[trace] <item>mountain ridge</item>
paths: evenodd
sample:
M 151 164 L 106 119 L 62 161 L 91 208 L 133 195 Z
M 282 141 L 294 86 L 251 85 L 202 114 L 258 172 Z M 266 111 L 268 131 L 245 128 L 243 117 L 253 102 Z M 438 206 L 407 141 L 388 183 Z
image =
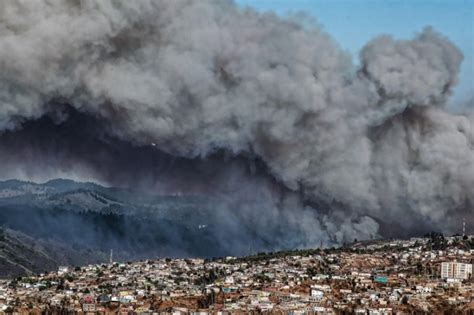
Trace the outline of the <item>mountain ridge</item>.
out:
M 16 233 L 31 241 L 41 242 L 48 253 L 47 258 L 33 250 L 29 255 L 34 258 L 32 265 L 22 264 L 26 269 L 13 267 L 8 257 L 17 257 L 20 261 L 24 261 L 22 251 L 9 250 L 8 255 L 0 247 L 0 265 L 5 264 L 4 268 L 0 267 L 0 277 L 14 274 L 13 270 L 20 275 L 33 271 L 46 270 L 56 267 L 66 261 L 70 264 L 92 262 L 107 259 L 109 251 L 113 249 L 116 256 L 126 260 L 166 256 L 177 257 L 199 256 L 210 257 L 229 253 L 222 242 L 215 236 L 225 232 L 214 215 L 213 206 L 209 197 L 191 196 L 162 195 L 115 187 L 106 187 L 93 183 L 85 183 L 62 179 L 55 179 L 43 183 L 15 180 L 0 181 L 0 226 L 9 236 Z M 17 244 L 13 237 L 8 237 L 9 244 Z M 65 257 L 59 258 L 61 250 L 65 252 Z M 7 246 L 3 248 L 21 248 L 17 246 Z M 87 256 L 82 253 L 92 253 Z M 88 259 L 80 258 L 77 254 Z

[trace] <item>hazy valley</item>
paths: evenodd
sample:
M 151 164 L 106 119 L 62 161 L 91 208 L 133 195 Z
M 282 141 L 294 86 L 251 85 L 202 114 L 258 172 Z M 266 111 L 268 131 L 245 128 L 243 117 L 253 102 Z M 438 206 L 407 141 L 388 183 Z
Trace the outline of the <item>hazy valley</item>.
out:
M 193 256 L 208 257 L 226 254 L 228 249 L 222 247 L 215 236 L 220 226 L 213 219 L 208 198 L 193 196 L 163 196 L 105 187 L 91 183 L 82 183 L 66 180 L 55 180 L 40 184 L 12 180 L 0 182 L 0 224 L 2 228 L 2 236 L 0 240 L 0 276 L 9 276 L 51 270 L 62 264 L 71 265 L 81 265 L 87 263 L 108 261 L 111 249 L 115 258 L 122 260 L 169 256 Z

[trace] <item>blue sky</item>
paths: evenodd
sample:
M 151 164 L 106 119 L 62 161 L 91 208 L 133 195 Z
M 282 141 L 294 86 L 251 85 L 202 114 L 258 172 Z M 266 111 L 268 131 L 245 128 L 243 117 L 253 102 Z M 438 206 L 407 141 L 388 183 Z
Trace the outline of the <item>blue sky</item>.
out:
M 358 52 L 367 41 L 380 34 L 390 34 L 396 38 L 410 38 L 426 26 L 431 26 L 446 36 L 460 48 L 465 58 L 462 65 L 460 79 L 452 99 L 453 103 L 463 102 L 474 95 L 474 0 L 318 0 L 235 0 L 239 5 L 252 7 L 262 11 L 273 11 L 282 16 L 301 11 L 314 17 L 322 27 L 326 31 L 345 49 L 351 52 L 356 60 Z

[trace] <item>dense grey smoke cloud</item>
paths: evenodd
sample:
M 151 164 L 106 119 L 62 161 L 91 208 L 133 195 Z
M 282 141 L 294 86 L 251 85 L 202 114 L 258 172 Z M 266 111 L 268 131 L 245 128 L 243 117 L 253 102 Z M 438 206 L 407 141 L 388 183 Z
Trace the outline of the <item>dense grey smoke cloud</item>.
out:
M 15 139 L 2 146 L 2 172 L 24 164 L 28 168 L 53 165 L 62 172 L 85 172 L 102 181 L 115 183 L 143 181 L 155 187 L 169 183 L 165 166 L 155 173 L 136 177 L 116 175 L 116 164 L 145 175 L 142 159 L 135 164 L 132 157 L 115 164 L 116 152 L 129 153 L 111 148 L 94 150 L 110 137 L 126 144 L 126 152 L 140 150 L 151 155 L 156 150 L 183 160 L 190 172 L 180 172 L 174 189 L 187 191 L 191 182 L 210 191 L 227 183 L 233 203 L 262 195 L 266 203 L 241 202 L 225 215 L 235 210 L 251 224 L 303 230 L 299 240 L 288 240 L 289 245 L 313 246 L 329 239 L 339 242 L 381 234 L 414 233 L 422 227 L 454 232 L 463 215 L 473 222 L 474 192 L 474 120 L 472 114 L 451 114 L 443 109 L 457 78 L 462 55 L 450 41 L 431 29 L 425 29 L 412 40 L 395 40 L 387 35 L 376 38 L 361 49 L 359 70 L 354 67 L 349 56 L 326 34 L 317 28 L 282 19 L 274 15 L 240 9 L 229 1 L 51 1 L 6 1 L 0 4 L 0 129 L 11 134 L 20 133 L 26 122 L 37 120 L 46 115 L 53 118 L 59 128 L 71 117 L 71 110 L 94 118 L 97 122 L 91 136 L 97 143 L 68 142 L 58 147 L 51 143 L 41 147 L 14 145 Z M 258 172 L 249 175 L 228 161 L 236 157 L 261 161 L 270 180 Z M 208 185 L 207 178 L 186 179 L 200 164 L 214 170 L 215 185 Z M 22 149 L 29 153 L 30 158 L 19 159 Z M 272 195 L 274 185 L 285 191 Z M 229 158 L 216 157 L 216 152 L 224 152 Z M 32 168 L 29 173 L 41 172 Z
M 356 238 L 371 238 L 377 235 L 378 223 L 366 216 L 350 216 L 336 209 L 329 211 L 315 209 L 305 202 L 298 193 L 290 191 L 272 178 L 262 161 L 255 157 L 246 155 L 234 156 L 226 152 L 216 152 L 205 158 L 184 158 L 172 156 L 152 146 L 133 147 L 130 143 L 113 138 L 101 132 L 104 128 L 100 121 L 87 115 L 78 113 L 66 107 L 68 119 L 57 125 L 52 117 L 46 117 L 24 123 L 20 130 L 4 133 L 0 137 L 1 162 L 4 176 L 34 178 L 39 175 L 56 177 L 71 174 L 84 177 L 94 175 L 93 180 L 147 193 L 172 194 L 210 199 L 207 203 L 198 202 L 192 207 L 212 210 L 212 217 L 203 218 L 196 223 L 196 217 L 186 219 L 191 227 L 196 228 L 198 223 L 206 225 L 205 234 L 213 236 L 211 245 L 200 234 L 201 244 L 199 250 L 189 243 L 189 231 L 170 228 L 164 230 L 158 223 L 142 224 L 136 220 L 121 227 L 129 226 L 129 234 L 137 238 L 148 239 L 156 232 L 167 235 L 168 241 L 151 244 L 157 247 L 150 251 L 150 246 L 140 251 L 134 243 L 128 247 L 135 250 L 127 253 L 127 259 L 145 257 L 142 255 L 176 255 L 181 256 L 243 254 L 264 250 L 271 250 L 324 245 L 331 246 Z M 110 244 L 110 235 L 106 237 L 81 220 L 68 219 L 63 223 L 56 222 L 54 231 L 61 225 L 67 230 L 72 221 L 75 228 L 82 226 L 81 231 L 89 231 L 88 244 L 95 240 L 96 244 Z M 113 243 L 118 252 L 128 245 L 127 240 L 120 239 Z M 18 174 L 18 156 L 21 156 L 21 173 Z M 43 225 L 52 219 L 40 217 Z M 17 222 L 19 217 L 8 218 Z M 184 208 L 178 211 L 188 211 Z

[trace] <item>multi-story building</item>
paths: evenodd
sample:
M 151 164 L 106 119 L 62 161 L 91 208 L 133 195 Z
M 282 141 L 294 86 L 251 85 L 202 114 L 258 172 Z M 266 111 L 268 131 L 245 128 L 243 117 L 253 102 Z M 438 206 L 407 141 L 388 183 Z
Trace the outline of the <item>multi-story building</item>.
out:
M 472 275 L 472 264 L 461 263 L 455 262 L 443 262 L 441 265 L 441 277 L 444 278 L 467 279 L 471 277 Z

